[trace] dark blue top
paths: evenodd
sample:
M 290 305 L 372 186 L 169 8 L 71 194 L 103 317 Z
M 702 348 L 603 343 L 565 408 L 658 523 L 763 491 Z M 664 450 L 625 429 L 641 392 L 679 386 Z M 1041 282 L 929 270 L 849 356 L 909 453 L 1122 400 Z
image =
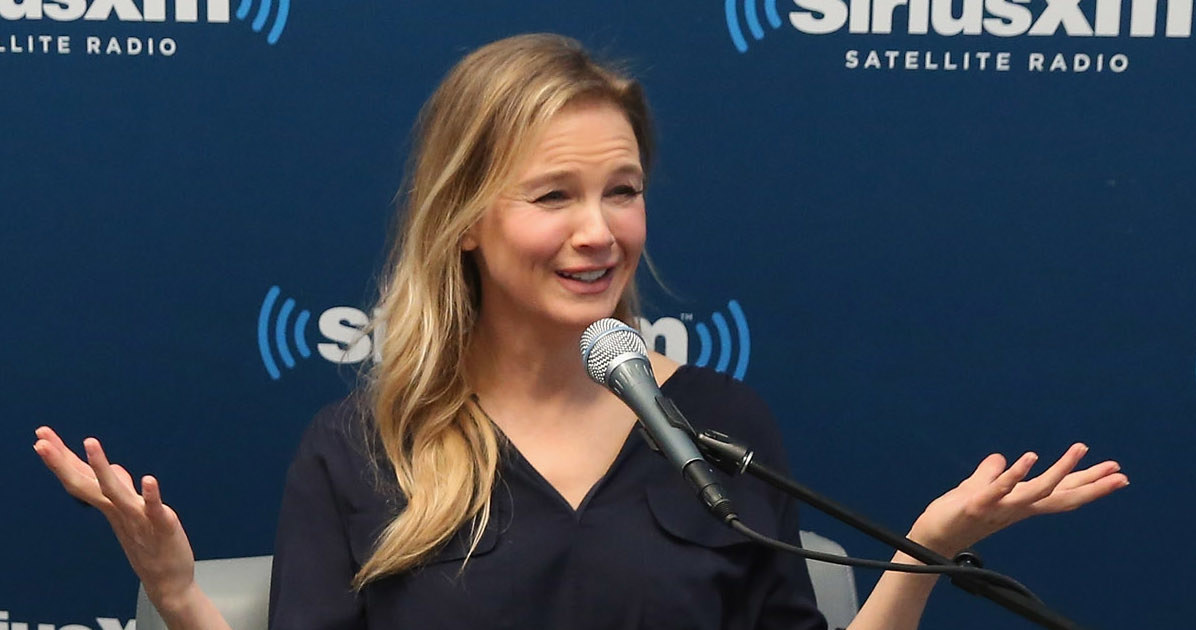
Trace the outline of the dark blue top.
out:
M 825 623 L 817 610 L 803 559 L 753 545 L 709 515 L 678 474 L 632 430 L 606 475 L 594 486 L 576 511 L 510 444 L 505 449 L 492 502 L 491 523 L 462 572 L 469 531 L 468 525 L 423 567 L 372 583 L 355 595 L 349 581 L 369 555 L 376 535 L 402 507 L 402 498 L 378 485 L 388 474 L 377 472 L 352 405 L 342 403 L 320 412 L 305 435 L 289 472 L 281 509 L 271 585 L 270 628 L 281 630 L 333 629 L 444 630 L 514 629 L 789 630 L 825 629 Z M 759 460 L 782 469 L 787 468 L 780 433 L 769 410 L 754 392 L 740 382 L 707 369 L 683 366 L 661 387 L 697 428 L 721 430 L 756 448 Z M 788 500 L 754 479 L 739 477 L 726 480 L 744 522 L 764 534 L 798 541 L 797 514 Z

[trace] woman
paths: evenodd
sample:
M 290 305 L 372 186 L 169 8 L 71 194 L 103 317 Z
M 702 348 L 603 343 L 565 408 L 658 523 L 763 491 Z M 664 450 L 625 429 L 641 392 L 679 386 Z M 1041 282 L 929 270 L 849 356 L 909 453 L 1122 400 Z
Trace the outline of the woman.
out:
M 281 513 L 272 580 L 271 625 L 278 628 L 485 627 L 824 628 L 813 602 L 803 561 L 746 544 L 707 516 L 679 479 L 633 435 L 635 417 L 613 395 L 589 381 L 578 361 L 577 340 L 588 323 L 612 315 L 630 323 L 636 309 L 633 277 L 645 240 L 644 182 L 652 150 L 647 108 L 637 83 L 589 59 L 574 41 L 551 35 L 527 35 L 499 41 L 470 54 L 453 69 L 423 109 L 404 207 L 404 223 L 380 302 L 387 328 L 382 355 L 359 396 L 322 412 L 309 428 L 289 475 Z M 105 512 L 149 595 L 173 629 L 228 627 L 194 583 L 192 553 L 175 513 L 162 504 L 157 481 L 145 476 L 139 495 L 126 471 L 109 463 L 96 439 L 85 440 L 86 465 L 43 426 L 34 448 L 71 493 Z M 1076 444 L 1041 476 L 1024 482 L 1036 456 L 1027 453 L 1007 468 L 1000 455 L 991 455 L 958 487 L 933 502 L 911 528 L 909 537 L 947 556 L 1016 521 L 1034 514 L 1072 509 L 1129 484 L 1113 461 L 1072 473 L 1087 448 Z M 776 425 L 756 395 L 729 378 L 651 355 L 660 384 L 697 426 L 724 430 L 762 449 L 758 456 L 783 466 Z M 935 577 L 886 572 L 851 628 L 915 628 Z M 768 533 L 794 539 L 798 527 L 791 504 L 771 490 L 737 479 L 728 481 L 746 523 Z

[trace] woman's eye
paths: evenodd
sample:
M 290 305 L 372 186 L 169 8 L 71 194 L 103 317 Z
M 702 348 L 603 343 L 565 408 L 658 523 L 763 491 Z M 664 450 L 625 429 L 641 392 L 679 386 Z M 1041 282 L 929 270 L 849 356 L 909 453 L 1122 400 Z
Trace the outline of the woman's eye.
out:
M 568 200 L 568 195 L 563 191 L 559 190 L 555 190 L 542 195 L 535 199 L 533 203 L 552 205 L 558 205 Z
M 612 188 L 608 194 L 611 196 L 619 198 L 630 199 L 637 197 L 643 192 L 642 188 L 638 188 L 630 185 L 622 185 Z

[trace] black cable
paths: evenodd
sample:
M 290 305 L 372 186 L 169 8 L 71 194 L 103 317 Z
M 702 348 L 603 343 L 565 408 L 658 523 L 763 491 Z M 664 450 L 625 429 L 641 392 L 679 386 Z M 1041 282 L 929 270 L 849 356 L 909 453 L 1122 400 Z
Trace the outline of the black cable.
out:
M 835 564 L 918 574 L 943 574 L 955 577 L 965 577 L 983 581 L 999 587 L 1014 591 L 1041 604 L 1041 600 L 1022 584 L 1010 577 L 994 571 L 974 567 L 954 565 L 916 565 L 895 563 L 848 557 L 808 550 L 761 534 L 750 528 L 734 515 L 726 521 L 729 526 L 755 542 L 783 551 L 795 554 L 808 559 Z

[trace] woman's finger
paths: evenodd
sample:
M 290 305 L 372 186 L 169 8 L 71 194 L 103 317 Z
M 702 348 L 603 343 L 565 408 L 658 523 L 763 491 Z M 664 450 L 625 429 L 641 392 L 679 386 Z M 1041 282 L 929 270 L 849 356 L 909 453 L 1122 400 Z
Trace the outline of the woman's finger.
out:
M 104 494 L 113 504 L 124 511 L 132 511 L 140 508 L 141 500 L 130 484 L 124 485 L 121 478 L 108 461 L 102 447 L 97 439 L 88 437 L 84 442 L 84 447 L 89 463 Z
M 1073 472 L 1064 477 L 1056 487 L 1056 491 L 1064 491 L 1073 489 L 1093 482 L 1107 476 L 1120 471 L 1120 466 L 1118 462 L 1114 461 L 1105 461 L 1083 470 Z
M 1014 492 L 1015 499 L 1029 503 L 1050 495 L 1056 487 L 1075 467 L 1088 450 L 1087 446 L 1081 443 L 1076 443 L 1071 446 L 1053 465 L 1036 478 L 1019 485 Z
M 146 513 L 155 531 L 166 532 L 173 529 L 174 522 L 162 501 L 160 487 L 157 480 L 152 476 L 147 475 L 142 478 L 141 488 L 146 507 Z
M 989 455 L 980 463 L 972 474 L 964 482 L 974 482 L 984 484 L 991 484 L 1006 469 L 1006 460 L 1000 453 L 994 453 Z
M 131 475 L 124 467 L 118 464 L 111 464 L 110 467 L 122 487 L 127 487 L 136 493 Z
M 1073 510 L 1084 505 L 1129 485 L 1128 476 L 1118 472 L 1109 475 L 1087 484 L 1064 491 L 1058 491 L 1033 505 L 1037 513 L 1053 513 Z
M 1026 452 L 1006 470 L 999 475 L 978 493 L 976 499 L 979 505 L 989 505 L 994 504 L 1010 494 L 1020 481 L 1024 479 L 1037 460 L 1037 455 L 1032 452 Z
M 91 505 L 98 508 L 105 507 L 109 502 L 103 495 L 93 471 L 89 468 L 85 474 L 81 474 L 65 460 L 62 451 L 49 441 L 43 439 L 34 444 L 34 449 L 41 458 L 44 464 L 56 477 L 70 495 Z
M 50 447 L 60 452 L 64 463 L 68 465 L 78 473 L 87 476 L 94 476 L 89 466 L 74 453 L 50 427 L 46 426 L 42 426 L 35 430 L 35 436 L 49 443 Z

